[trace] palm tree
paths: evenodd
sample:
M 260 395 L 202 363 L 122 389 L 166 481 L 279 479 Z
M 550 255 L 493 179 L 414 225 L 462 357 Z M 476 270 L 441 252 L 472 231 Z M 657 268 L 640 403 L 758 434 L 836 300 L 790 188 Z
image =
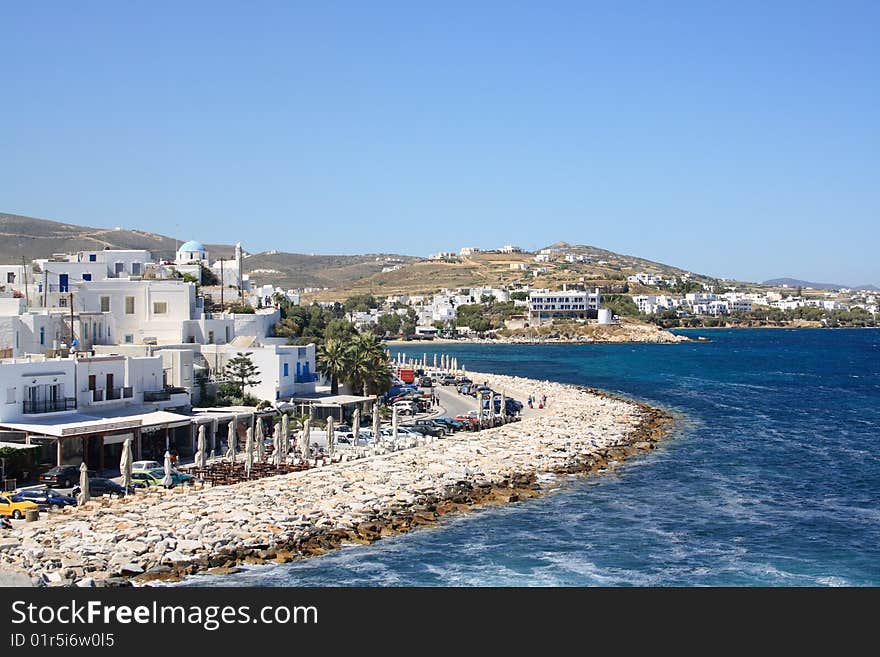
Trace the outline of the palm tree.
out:
M 362 388 L 363 396 L 368 396 L 370 387 L 382 388 L 385 381 L 389 379 L 390 373 L 385 352 L 375 334 L 371 332 L 362 332 L 353 337 L 350 344 L 349 362 L 346 374 L 346 380 L 351 383 L 353 388 Z
M 340 377 L 344 376 L 348 369 L 349 363 L 349 356 L 348 349 L 339 339 L 328 338 L 324 343 L 318 346 L 317 355 L 317 370 L 331 379 L 331 394 L 338 394 L 339 384 Z

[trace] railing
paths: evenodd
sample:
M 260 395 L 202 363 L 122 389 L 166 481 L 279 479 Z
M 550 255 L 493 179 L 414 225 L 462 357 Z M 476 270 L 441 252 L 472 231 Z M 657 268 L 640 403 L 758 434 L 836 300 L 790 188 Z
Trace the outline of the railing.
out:
M 314 373 L 304 374 L 294 375 L 294 383 L 308 383 L 313 382 L 318 380 L 318 375 Z
M 76 403 L 74 398 L 63 398 L 52 400 L 23 400 L 23 414 L 33 414 L 48 413 L 72 410 L 76 409 Z
M 170 400 L 170 396 L 171 394 L 169 390 L 164 390 L 160 391 L 144 391 L 144 402 L 151 402 L 166 401 Z

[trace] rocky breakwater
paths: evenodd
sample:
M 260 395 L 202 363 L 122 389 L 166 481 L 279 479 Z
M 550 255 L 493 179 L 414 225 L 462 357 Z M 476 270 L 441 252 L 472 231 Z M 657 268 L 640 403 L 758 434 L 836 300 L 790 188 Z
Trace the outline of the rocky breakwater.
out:
M 474 374 L 500 390 L 548 396 L 547 411 L 517 422 L 475 433 L 462 433 L 419 447 L 235 485 L 191 490 L 155 490 L 120 500 L 94 501 L 83 507 L 52 514 L 37 523 L 25 523 L 3 536 L 0 552 L 0 570 L 21 572 L 36 585 L 79 586 L 122 585 L 160 579 L 176 579 L 195 572 L 225 572 L 241 563 L 283 562 L 328 551 L 346 542 L 367 543 L 423 525 L 435 524 L 446 514 L 469 509 L 475 505 L 512 502 L 537 495 L 553 473 L 601 472 L 639 451 L 652 449 L 671 418 L 659 410 L 582 388 L 490 374 Z

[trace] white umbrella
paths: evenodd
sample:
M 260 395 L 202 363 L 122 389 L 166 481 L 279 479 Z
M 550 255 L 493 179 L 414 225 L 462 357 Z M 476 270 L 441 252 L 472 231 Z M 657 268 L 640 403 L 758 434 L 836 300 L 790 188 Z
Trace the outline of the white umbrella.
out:
M 495 394 L 493 391 L 489 396 L 489 413 L 488 413 L 490 420 L 494 422 L 495 412 Z
M 228 435 L 227 437 L 228 447 L 224 457 L 232 459 L 233 464 L 235 461 L 237 447 L 236 445 L 237 439 L 237 417 L 233 417 L 228 424 Z
M 360 430 L 360 409 L 356 408 L 353 413 L 352 422 L 352 446 L 357 448 L 359 436 Z
M 394 406 L 393 410 L 392 421 L 392 438 L 395 444 L 398 439 L 398 429 L 399 419 L 398 408 Z
M 211 421 L 211 448 L 210 452 L 211 456 L 216 456 L 216 445 L 218 425 L 218 421 L 216 418 Z
M 327 420 L 326 430 L 327 440 L 327 452 L 330 457 L 332 457 L 335 451 L 335 440 L 334 421 L 331 415 Z
M 373 443 L 377 445 L 380 441 L 380 436 L 379 432 L 380 428 L 380 420 L 379 407 L 378 403 L 374 403 L 372 411 L 373 427 Z
M 506 420 L 507 413 L 506 412 L 506 398 L 504 392 L 502 392 L 500 402 L 500 412 L 502 420 Z
M 90 500 L 90 488 L 87 467 L 84 461 L 80 466 L 80 477 L 79 484 L 80 492 L 77 498 L 77 503 L 80 507 Z
M 265 443 L 264 445 L 265 438 L 263 426 L 263 420 L 260 418 L 256 418 L 256 428 L 254 440 L 255 440 L 255 456 L 258 461 L 263 461 L 265 456 Z
M 282 442 L 282 460 L 285 461 L 289 451 L 289 416 L 285 413 L 282 417 L 282 430 L 281 434 Z
M 197 439 L 197 449 L 195 457 L 195 464 L 197 468 L 203 469 L 207 466 L 206 437 L 205 439 L 206 428 L 204 424 L 200 424 L 198 428 Z
M 304 422 L 300 447 L 301 457 L 303 460 L 307 460 L 311 457 L 310 440 L 310 434 L 311 420 L 307 418 Z
M 169 451 L 166 451 L 164 457 L 164 477 L 162 483 L 165 488 L 171 488 L 173 485 L 173 480 L 171 474 L 172 467 L 171 464 L 171 456 Z
M 438 362 L 438 355 L 435 353 L 434 352 L 433 359 L 433 367 L 436 371 L 437 368 Z
M 120 471 L 122 478 L 121 484 L 126 491 L 126 492 L 132 487 L 132 461 L 131 438 L 126 438 L 123 444 L 123 446 L 120 463 Z
M 253 467 L 254 457 L 254 433 L 252 427 L 248 427 L 246 431 L 245 458 L 245 471 L 249 476 Z
M 281 422 L 279 421 L 274 424 L 273 441 L 273 451 L 272 458 L 273 462 L 276 466 L 280 466 L 282 462 L 281 427 Z

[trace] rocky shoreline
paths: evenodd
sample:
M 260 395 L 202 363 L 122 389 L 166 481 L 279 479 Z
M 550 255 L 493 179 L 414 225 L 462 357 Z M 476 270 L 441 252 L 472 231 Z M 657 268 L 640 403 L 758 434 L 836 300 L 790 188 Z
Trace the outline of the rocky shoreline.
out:
M 475 375 L 499 390 L 548 396 L 546 413 L 477 433 L 459 434 L 419 447 L 240 484 L 197 490 L 154 490 L 125 499 L 96 501 L 82 508 L 52 514 L 42 522 L 25 524 L 0 536 L 0 571 L 13 571 L 28 578 L 34 586 L 123 586 L 159 580 L 177 580 L 195 573 L 226 573 L 242 564 L 282 563 L 326 552 L 347 543 L 366 543 L 441 521 L 446 514 L 466 511 L 475 506 L 515 502 L 540 494 L 556 474 L 603 473 L 635 454 L 652 449 L 670 428 L 671 415 L 645 404 L 618 398 L 596 390 L 543 381 L 480 373 Z

